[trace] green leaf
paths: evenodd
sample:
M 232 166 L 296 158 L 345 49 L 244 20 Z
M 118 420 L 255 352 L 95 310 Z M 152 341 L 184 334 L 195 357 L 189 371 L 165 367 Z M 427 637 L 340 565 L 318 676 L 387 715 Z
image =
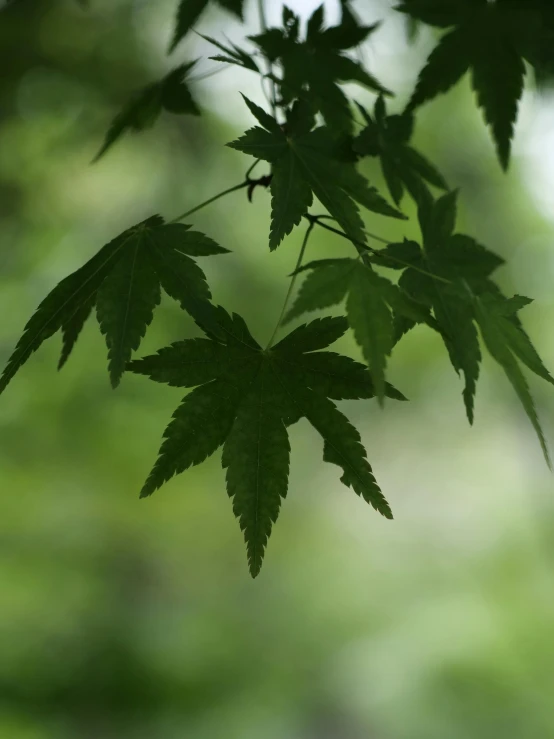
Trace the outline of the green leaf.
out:
M 308 24 L 306 40 L 298 41 L 298 22 L 295 16 L 286 16 L 284 29 L 271 28 L 251 39 L 272 63 L 277 63 L 282 71 L 281 76 L 274 79 L 284 106 L 296 99 L 306 99 L 316 110 L 321 112 L 329 128 L 348 132 L 352 127 L 352 116 L 348 100 L 339 86 L 341 82 L 356 82 L 376 92 L 390 94 L 374 77 L 357 62 L 341 52 L 360 44 L 377 26 L 364 27 L 357 24 L 350 12 L 344 13 L 340 26 L 324 28 L 323 5 L 312 14 Z
M 248 107 L 265 129 L 257 127 L 249 130 L 240 138 L 228 144 L 232 148 L 271 163 L 274 172 L 271 184 L 272 200 L 272 219 L 270 235 L 270 248 L 275 249 L 300 220 L 312 202 L 313 196 L 317 197 L 352 239 L 364 241 L 364 226 L 355 201 L 359 202 L 372 211 L 398 218 L 405 217 L 386 202 L 355 169 L 354 164 L 342 162 L 334 156 L 336 140 L 324 126 L 311 131 L 306 131 L 305 122 L 314 120 L 309 109 L 301 112 L 297 107 L 295 117 L 298 128 L 286 133 L 271 116 L 245 97 Z
M 224 379 L 218 379 L 196 388 L 186 397 L 174 413 L 171 421 L 164 433 L 164 438 L 158 458 L 141 491 L 140 497 L 147 497 L 173 477 L 191 467 L 200 464 L 217 450 L 223 444 L 229 433 L 235 417 L 240 399 L 240 395 L 236 387 L 230 382 Z
M 290 444 L 283 417 L 283 408 L 276 390 L 270 367 L 263 367 L 241 403 L 224 446 L 222 463 L 226 470 L 227 491 L 233 502 L 233 511 L 244 533 L 251 576 L 256 577 L 261 568 L 265 549 L 273 526 L 277 519 L 282 499 L 286 496 L 288 485 Z
M 25 327 L 23 334 L 8 362 L 0 381 L 1 393 L 19 369 L 45 340 L 60 330 L 63 335 L 63 347 L 59 367 L 65 363 L 87 318 L 95 305 L 100 328 L 107 339 L 111 383 L 116 386 L 133 351 L 138 348 L 160 298 L 160 286 L 169 295 L 177 300 L 197 321 L 208 319 L 206 306 L 210 293 L 204 273 L 191 257 L 225 253 L 226 251 L 212 240 L 182 224 L 165 224 L 160 216 L 153 216 L 125 231 L 104 247 L 83 266 L 60 282 L 42 302 Z
M 434 329 L 439 331 L 439 326 L 430 314 L 428 308 L 412 299 L 408 293 L 385 278 L 375 273 L 366 261 L 370 257 L 364 256 L 364 260 L 344 259 L 318 260 L 303 266 L 302 270 L 312 270 L 301 286 L 295 303 L 285 318 L 286 322 L 304 313 L 328 307 L 341 302 L 347 296 L 346 306 L 348 322 L 368 364 L 380 403 L 388 393 L 385 378 L 387 358 L 397 340 L 392 312 L 415 322 L 425 323 Z M 415 270 L 408 270 L 405 275 Z
M 401 115 L 387 115 L 386 105 L 383 97 L 380 97 L 375 106 L 374 120 L 364 107 L 356 103 L 366 125 L 353 142 L 353 149 L 361 156 L 378 156 L 385 181 L 395 203 L 399 204 L 406 188 L 412 195 L 420 183 L 426 182 L 440 189 L 447 189 L 447 184 L 434 165 L 408 144 L 413 132 L 413 116 L 408 113 Z
M 94 306 L 94 295 L 76 309 L 75 313 L 63 323 L 61 327 L 63 340 L 62 351 L 58 365 L 58 370 L 64 366 L 70 355 L 83 328 L 86 321 L 90 315 Z
M 354 333 L 355 339 L 362 349 L 364 357 L 368 363 L 374 381 L 378 400 L 382 403 L 385 396 L 385 376 L 387 357 L 393 349 L 393 328 L 392 315 L 382 293 L 380 278 L 371 270 L 361 264 L 357 264 L 350 281 L 347 305 L 348 319 Z
M 236 352 L 236 356 L 232 357 L 232 351 L 229 347 L 212 340 L 201 338 L 196 338 L 177 342 L 167 347 L 161 349 L 154 355 L 130 362 L 127 368 L 132 372 L 146 376 L 155 381 L 177 387 L 192 387 L 216 379 L 220 376 L 222 364 L 237 366 L 243 359 L 242 351 Z
M 350 259 L 343 259 L 322 265 L 312 271 L 303 282 L 293 307 L 289 311 L 285 318 L 285 323 L 307 312 L 323 309 L 341 302 L 345 297 L 349 288 L 350 280 L 356 263 Z M 313 266 L 319 265 L 316 261 Z
M 272 201 L 271 226 L 269 244 L 271 250 L 276 249 L 285 237 L 300 223 L 301 219 L 313 202 L 312 190 L 309 184 L 302 176 L 298 160 L 294 152 L 290 148 L 282 158 L 274 164 L 271 185 Z
M 147 249 L 146 233 L 142 230 L 104 280 L 98 292 L 96 303 L 97 316 L 101 331 L 105 335 L 108 348 L 109 368 L 112 386 L 117 386 L 133 351 L 138 348 L 148 326 L 152 322 L 154 310 L 161 300 L 161 293 L 159 281 Z
M 463 76 L 469 69 L 471 65 L 471 53 L 470 44 L 471 40 L 464 27 L 454 29 L 443 36 L 431 53 L 425 66 L 420 73 L 414 92 L 409 102 L 407 111 L 412 112 L 418 107 L 440 94 L 448 92 Z
M 501 366 L 519 398 L 530 421 L 536 432 L 547 463 L 551 466 L 550 458 L 545 439 L 531 394 L 524 376 L 517 362 L 514 349 L 513 338 L 506 334 L 505 323 L 509 323 L 498 312 L 491 308 L 491 304 L 477 298 L 475 302 L 476 306 L 476 316 L 483 339 L 491 355 Z M 551 381 L 550 374 L 548 380 Z
M 417 13 L 416 17 L 437 14 L 437 18 L 450 21 L 446 25 L 456 24 L 454 28 L 442 37 L 432 52 L 419 76 L 417 84 L 407 109 L 411 111 L 440 94 L 447 92 L 470 68 L 478 105 L 482 110 L 486 123 L 490 126 L 502 168 L 507 169 L 519 102 L 523 92 L 525 69 L 521 49 L 521 39 L 537 36 L 536 16 L 533 9 L 526 13 L 519 12 L 515 2 L 469 2 L 463 10 L 460 3 L 457 11 L 442 18 L 440 10 L 405 2 L 399 9 Z
M 168 73 L 160 82 L 149 85 L 134 95 L 113 120 L 109 128 L 102 146 L 93 161 L 97 162 L 126 131 L 142 131 L 153 126 L 163 110 L 176 114 L 186 114 L 199 115 L 200 112 L 185 81 L 187 75 L 195 62 L 182 65 Z
M 180 0 L 178 8 L 173 37 L 170 45 L 169 52 L 172 52 L 198 21 L 201 16 L 209 4 L 209 0 Z M 218 4 L 223 8 L 242 19 L 244 0 L 217 0 Z
M 289 381 L 287 387 L 291 389 L 291 394 L 302 413 L 324 439 L 324 461 L 337 465 L 343 470 L 341 481 L 372 506 L 386 518 L 392 519 L 392 512 L 376 481 L 358 432 L 330 400 L 315 392 Z
M 494 15 L 489 23 L 482 30 L 479 43 L 475 49 L 472 68 L 472 85 L 477 97 L 477 103 L 482 110 L 486 123 L 490 126 L 497 150 L 499 160 L 504 170 L 508 168 L 511 144 L 518 111 L 518 105 L 523 93 L 525 72 L 524 62 L 514 44 L 511 44 L 504 34 L 499 34 L 497 30 L 498 19 Z
M 179 406 L 165 432 L 159 456 L 142 490 L 141 496 L 150 495 L 172 477 L 201 462 L 223 445 L 222 465 L 226 470 L 227 490 L 245 538 L 250 572 L 255 577 L 259 572 L 269 536 L 279 513 L 281 501 L 287 494 L 290 450 L 287 426 L 305 416 L 325 439 L 324 458 L 343 468 L 342 480 L 387 517 L 391 516 L 389 508 L 374 478 L 358 433 L 328 398 L 373 398 L 374 390 L 368 369 L 350 359 L 330 352 L 312 353 L 328 346 L 342 336 L 348 327 L 345 318 L 323 318 L 298 328 L 269 350 L 262 350 L 252 338 L 244 321 L 237 315 L 230 316 L 220 307 L 212 307 L 213 323 L 222 327 L 219 335 L 211 339 L 195 339 L 178 342 L 152 356 L 129 363 L 129 370 L 173 386 L 186 387 L 197 385 Z M 405 399 L 394 387 L 386 386 L 390 397 Z
M 369 399 L 375 397 L 375 388 L 368 367 L 346 356 L 326 351 L 319 351 L 311 354 L 298 354 L 292 357 L 280 358 L 280 363 L 285 363 L 300 376 L 301 382 L 329 398 L 337 400 L 350 399 Z M 405 396 L 390 384 L 386 382 L 386 396 L 398 400 L 406 400 Z
M 372 260 L 377 264 L 393 269 L 403 269 L 407 266 L 419 266 L 422 262 L 422 256 L 420 247 L 416 242 L 405 239 L 402 243 L 391 243 L 372 255 Z
M 274 351 L 284 354 L 303 354 L 325 348 L 333 343 L 343 336 L 348 327 L 348 323 L 346 319 L 342 317 L 326 317 L 324 318 L 316 319 L 295 329 L 290 333 L 274 347 Z
M 510 298 L 506 298 L 500 294 L 483 293 L 480 297 L 481 304 L 495 324 L 500 335 L 509 348 L 530 370 L 549 383 L 554 384 L 554 379 L 544 365 L 532 343 L 515 314 L 519 310 L 529 304 L 530 299 L 517 295 Z

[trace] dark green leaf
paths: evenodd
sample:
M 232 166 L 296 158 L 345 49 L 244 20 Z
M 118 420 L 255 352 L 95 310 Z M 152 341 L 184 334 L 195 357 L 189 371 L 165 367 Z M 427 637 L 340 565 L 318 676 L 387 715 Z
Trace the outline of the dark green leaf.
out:
M 184 400 L 165 431 L 159 457 L 142 490 L 141 496 L 149 495 L 173 476 L 203 461 L 224 444 L 222 463 L 226 470 L 227 489 L 245 538 L 251 575 L 256 576 L 260 569 L 266 545 L 288 487 L 290 447 L 286 427 L 305 416 L 325 439 L 324 458 L 343 468 L 342 480 L 384 515 L 390 517 L 390 510 L 374 478 L 358 433 L 328 398 L 370 398 L 375 394 L 368 370 L 354 361 L 331 352 L 311 353 L 315 350 L 325 348 L 344 334 L 348 322 L 343 318 L 323 318 L 298 328 L 269 350 L 262 350 L 252 339 L 244 322 L 238 315 L 230 316 L 221 308 L 212 307 L 213 321 L 222 327 L 222 333 L 214 339 L 196 339 L 179 342 L 153 356 L 129 363 L 129 370 L 175 386 L 199 385 Z M 386 386 L 387 394 L 398 399 L 405 399 L 394 387 Z
M 381 404 L 385 396 L 385 374 L 387 358 L 393 347 L 393 326 L 391 313 L 382 293 L 380 278 L 368 268 L 360 264 L 356 264 L 349 285 L 349 295 L 347 301 L 348 320 L 352 328 L 357 342 L 362 349 L 364 357 L 368 363 L 375 385 L 376 393 Z
M 313 263 L 314 269 L 304 281 L 294 304 L 288 313 L 285 320 L 289 321 L 305 313 L 329 307 L 341 302 L 346 296 L 353 271 L 355 267 L 355 261 L 348 259 L 334 260 L 330 263 L 319 266 L 317 262 Z
M 148 254 L 146 232 L 142 231 L 137 236 L 102 283 L 97 295 L 96 306 L 97 316 L 101 331 L 105 335 L 108 348 L 109 368 L 112 386 L 117 386 L 133 351 L 138 348 L 148 326 L 152 320 L 155 307 L 159 304 L 161 297 L 160 284 L 152 262 Z
M 66 361 L 92 308 L 96 305 L 97 317 L 108 347 L 110 372 L 112 384 L 117 385 L 133 351 L 137 349 L 160 299 L 160 286 L 198 321 L 209 322 L 207 303 L 210 293 L 204 273 L 188 254 L 196 256 L 225 253 L 226 251 L 212 240 L 182 224 L 164 224 L 161 216 L 153 216 L 123 233 L 103 248 L 81 268 L 60 282 L 44 300 L 28 323 L 4 371 L 0 384 L 0 393 L 19 369 L 45 340 L 61 329 L 63 336 L 63 345 L 60 367 Z
M 550 467 L 550 459 L 545 439 L 531 394 L 524 376 L 513 353 L 513 348 L 505 334 L 503 322 L 499 320 L 499 315 L 481 300 L 476 299 L 476 317 L 486 346 L 493 358 L 500 364 L 518 396 L 538 436 L 546 460 Z
M 271 530 L 278 517 L 282 498 L 286 497 L 288 486 L 290 444 L 283 416 L 283 407 L 279 402 L 280 396 L 276 394 L 273 374 L 270 367 L 264 367 L 260 371 L 238 409 L 231 429 L 224 446 L 222 463 L 226 470 L 227 491 L 233 502 L 233 511 L 240 524 L 247 547 L 248 562 L 251 575 L 255 578 L 261 569 L 264 553 Z

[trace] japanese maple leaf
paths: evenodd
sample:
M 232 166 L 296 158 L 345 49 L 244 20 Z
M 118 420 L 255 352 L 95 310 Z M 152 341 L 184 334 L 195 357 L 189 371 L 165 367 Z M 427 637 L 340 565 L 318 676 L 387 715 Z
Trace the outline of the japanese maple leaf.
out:
M 341 161 L 334 153 L 336 140 L 326 127 L 313 128 L 314 124 L 313 112 L 306 104 L 298 103 L 290 111 L 286 127 L 281 127 L 274 118 L 248 99 L 244 98 L 249 108 L 262 127 L 251 128 L 243 136 L 227 145 L 254 157 L 270 162 L 272 166 L 272 214 L 269 246 L 274 250 L 299 222 L 312 204 L 314 194 L 352 239 L 364 241 L 364 225 L 359 213 L 356 202 L 376 213 L 397 218 L 405 218 L 402 214 L 390 205 L 365 179 L 356 169 L 353 163 Z
M 347 98 L 338 83 L 351 81 L 359 83 L 371 90 L 386 94 L 391 94 L 360 64 L 342 52 L 360 45 L 379 25 L 365 26 L 358 25 L 349 11 L 344 15 L 340 26 L 324 28 L 324 9 L 322 5 L 314 11 L 308 22 L 306 40 L 299 41 L 299 20 L 289 9 L 285 8 L 282 28 L 270 28 L 265 32 L 250 38 L 271 62 L 278 62 L 282 69 L 282 78 L 276 80 L 281 93 L 280 105 L 287 105 L 297 98 L 308 100 L 316 110 L 321 112 L 328 126 L 333 129 L 350 130 L 352 125 L 352 114 Z
M 286 316 L 287 322 L 309 311 L 324 309 L 340 303 L 346 298 L 347 319 L 372 374 L 378 399 L 381 403 L 387 393 L 385 378 L 387 359 L 398 339 L 395 318 L 403 317 L 412 321 L 433 324 L 429 311 L 414 301 L 396 285 L 373 270 L 371 264 L 364 259 L 327 259 L 310 262 L 300 269 L 310 273 L 303 283 L 293 306 Z
M 490 126 L 501 165 L 506 169 L 509 162 L 511 144 L 518 108 L 524 85 L 525 68 L 523 58 L 537 27 L 537 16 L 530 7 L 531 3 L 515 0 L 491 2 L 487 0 L 451 0 L 447 3 L 436 0 L 405 0 L 396 8 L 417 19 L 448 30 L 431 53 L 419 76 L 415 90 L 408 106 L 409 112 L 441 93 L 447 92 L 466 72 L 471 71 L 471 81 L 486 122 Z
M 342 471 L 341 480 L 388 519 L 393 516 L 374 477 L 358 432 L 332 401 L 350 398 L 372 398 L 376 392 L 368 369 L 351 359 L 324 349 L 344 334 L 348 325 L 344 318 L 323 318 L 299 327 L 273 347 L 263 350 L 252 336 L 242 318 L 235 314 L 230 316 L 220 307 L 212 309 L 218 320 L 211 320 L 210 338 L 180 341 L 154 355 L 130 363 L 129 370 L 176 387 L 194 387 L 175 412 L 166 430 L 158 458 L 143 488 L 141 496 L 149 496 L 172 477 L 202 462 L 223 445 L 222 465 L 226 470 L 227 490 L 245 538 L 250 572 L 255 577 L 261 568 L 265 548 L 288 488 L 290 446 L 287 427 L 305 417 L 324 440 L 324 460 L 339 466 Z M 393 397 L 404 398 L 389 385 L 386 391 Z
M 59 367 L 66 362 L 83 327 L 94 307 L 100 327 L 108 347 L 109 369 L 112 386 L 117 386 L 132 352 L 138 348 L 161 297 L 161 288 L 195 318 L 203 314 L 203 305 L 211 297 L 204 273 L 191 257 L 221 254 L 228 251 L 201 233 L 189 230 L 190 226 L 182 224 L 165 224 L 161 216 L 155 215 L 125 231 L 105 246 L 83 266 L 60 282 L 43 300 L 29 321 L 0 379 L 1 393 L 19 369 L 45 340 L 61 330 L 63 338 L 63 346 Z
M 404 188 L 413 193 L 422 180 L 440 189 L 448 189 L 445 180 L 433 164 L 409 144 L 413 127 L 413 117 L 409 115 L 388 115 L 384 98 L 380 96 L 375 105 L 373 119 L 363 106 L 357 105 L 366 123 L 366 125 L 353 142 L 353 151 L 362 156 L 375 156 L 379 157 L 383 175 L 390 193 L 394 201 L 399 205 L 404 193 Z
M 477 326 L 486 347 L 495 360 L 500 363 L 518 395 L 538 435 L 545 454 L 548 459 L 544 438 L 529 390 L 517 360 L 524 364 L 537 375 L 550 382 L 554 381 L 543 364 L 516 313 L 531 301 L 520 296 L 509 299 L 504 297 L 491 278 L 492 273 L 504 263 L 502 258 L 467 235 L 454 233 L 456 217 L 456 192 L 450 192 L 435 202 L 423 188 L 419 196 L 418 215 L 423 238 L 422 247 L 411 241 L 390 245 L 379 252 L 381 264 L 391 267 L 409 263 L 413 266 L 404 271 L 397 284 L 417 301 L 432 309 L 454 368 L 465 375 L 464 399 L 468 418 L 473 423 L 475 392 L 481 358 L 481 354 Z

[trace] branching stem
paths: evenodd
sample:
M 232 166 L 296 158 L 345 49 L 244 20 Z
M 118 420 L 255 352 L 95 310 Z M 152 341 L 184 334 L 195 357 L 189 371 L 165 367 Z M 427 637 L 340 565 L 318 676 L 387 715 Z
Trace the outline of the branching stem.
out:
M 225 196 L 241 189 L 249 188 L 248 197 L 251 201 L 251 194 L 255 187 L 259 185 L 267 188 L 271 182 L 271 175 L 266 175 L 256 179 L 252 179 L 250 175 L 254 168 L 261 160 L 257 159 L 247 172 L 244 181 L 225 190 L 219 193 L 173 219 L 168 223 L 176 223 L 180 221 Z
M 305 214 L 305 218 L 313 225 L 318 225 L 326 230 L 331 232 L 351 242 L 356 248 L 360 256 L 366 255 L 369 252 L 380 257 L 380 251 L 375 249 L 351 237 L 344 232 L 329 225 L 324 223 L 320 220 L 322 217 L 309 214 Z M 417 266 L 411 264 L 401 259 L 387 255 L 385 258 L 404 267 L 413 269 L 418 272 L 430 277 L 445 284 L 451 284 L 451 281 Z M 386 244 L 390 244 L 387 240 L 369 233 L 368 236 Z
M 266 349 L 268 349 L 272 346 L 278 330 L 284 318 L 288 304 L 294 288 L 299 270 L 301 266 L 309 239 L 315 225 L 315 221 L 310 223 L 304 237 L 296 265 L 293 273 L 291 279 L 279 317 L 274 330 L 268 343 Z

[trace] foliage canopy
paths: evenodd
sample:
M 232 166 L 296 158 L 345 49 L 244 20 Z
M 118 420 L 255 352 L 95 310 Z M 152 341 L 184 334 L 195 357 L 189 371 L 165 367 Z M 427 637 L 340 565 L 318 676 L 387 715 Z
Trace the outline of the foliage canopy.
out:
M 519 102 L 530 71 L 540 83 L 554 70 L 554 8 L 549 0 L 404 0 L 395 8 L 414 26 L 423 23 L 438 29 L 440 35 L 403 110 L 391 115 L 386 100 L 394 97 L 352 52 L 380 29 L 361 23 L 350 0 L 342 0 L 342 17 L 337 26 L 326 26 L 323 5 L 314 10 L 304 30 L 296 13 L 283 5 L 281 26 L 268 28 L 260 1 L 261 31 L 238 45 L 204 36 L 220 53 L 211 57 L 221 63 L 239 66 L 261 77 L 267 92 L 266 108 L 243 98 L 256 124 L 227 145 L 249 157 L 244 180 L 169 222 L 156 214 L 122 232 L 47 295 L 29 320 L 0 378 L 0 393 L 43 341 L 60 331 L 63 345 L 59 366 L 64 366 L 93 308 L 107 345 L 109 377 L 115 388 L 127 370 L 161 383 L 189 389 L 166 429 L 159 455 L 140 495 L 149 496 L 173 476 L 203 462 L 221 446 L 229 497 L 245 538 L 250 573 L 259 574 L 268 538 L 288 488 L 290 448 L 288 428 L 304 417 L 323 438 L 323 459 L 341 468 L 341 481 L 388 519 L 392 512 L 376 481 L 358 432 L 334 403 L 344 399 L 406 400 L 387 380 L 388 360 L 401 338 L 419 323 L 440 335 L 454 370 L 464 378 L 463 401 L 471 424 L 483 349 L 499 364 L 523 405 L 549 463 L 548 449 L 523 369 L 553 383 L 518 316 L 531 299 L 504 295 L 492 277 L 504 260 L 470 236 L 457 232 L 457 196 L 433 163 L 411 144 L 418 108 L 449 90 L 468 72 L 477 104 L 490 131 L 501 167 L 507 170 Z M 181 221 L 225 194 L 245 189 L 249 198 L 257 185 L 271 188 L 271 219 L 266 236 L 269 250 L 276 250 L 293 230 L 305 224 L 305 235 L 283 310 L 270 341 L 263 348 L 252 336 L 244 319 L 212 303 L 206 277 L 195 259 L 225 254 L 228 250 Z M 194 61 L 189 61 L 133 95 L 109 127 L 96 159 L 101 158 L 127 132 L 138 132 L 154 124 L 163 111 L 178 115 L 202 114 L 189 88 Z M 192 317 L 206 338 L 187 338 L 142 359 L 134 358 L 164 290 Z M 401 208 L 406 194 L 416 203 L 421 239 L 372 246 L 382 240 L 366 230 L 365 213 L 406 220 Z M 179 0 L 169 51 L 182 44 L 201 20 L 210 0 Z M 321 228 L 334 232 L 348 251 L 340 258 L 303 262 L 307 241 Z M 277 329 L 294 318 L 344 303 L 344 316 L 311 319 L 275 343 Z M 349 329 L 361 349 L 366 365 L 327 349 Z M 388 193 L 380 193 L 357 168 L 366 157 L 378 158 Z M 342 84 L 355 82 L 376 96 L 372 112 L 347 95 Z M 244 0 L 217 0 L 215 4 L 242 20 Z M 304 279 L 292 305 L 288 303 L 299 275 Z M 256 180 L 251 173 L 262 162 L 268 171 Z M 316 201 L 327 211 L 323 216 L 311 212 Z

